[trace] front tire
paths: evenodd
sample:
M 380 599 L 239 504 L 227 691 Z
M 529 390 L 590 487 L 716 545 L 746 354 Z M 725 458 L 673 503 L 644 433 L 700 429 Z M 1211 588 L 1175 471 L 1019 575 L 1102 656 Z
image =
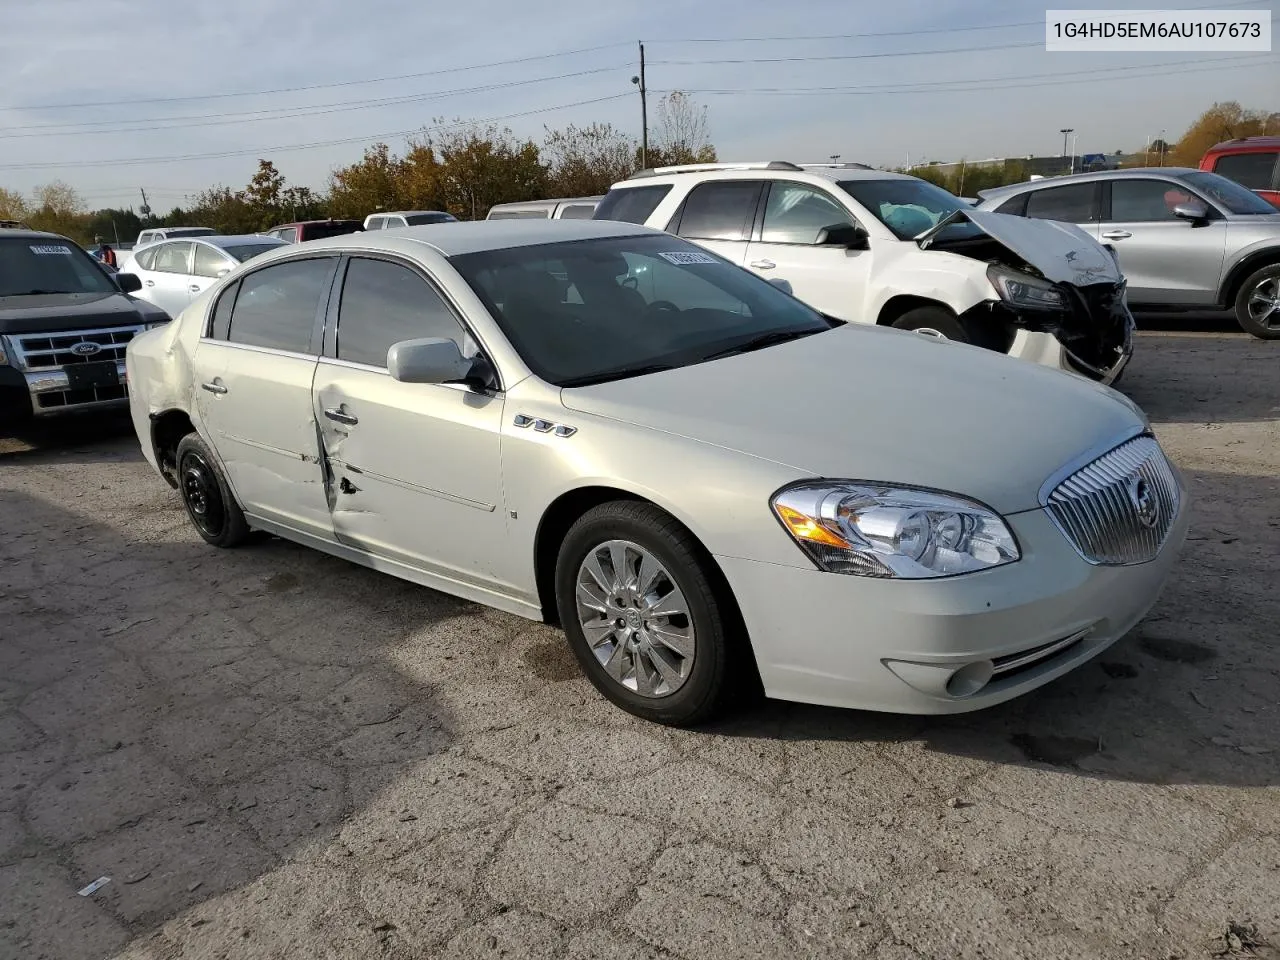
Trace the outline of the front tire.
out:
M 669 515 L 650 504 L 616 500 L 591 509 L 572 526 L 562 544 L 556 566 L 556 596 L 558 612 L 573 651 L 585 675 L 604 696 L 625 711 L 648 720 L 674 726 L 686 726 L 704 722 L 723 709 L 735 685 L 728 625 L 738 622 L 733 608 L 723 600 L 708 556 L 690 532 Z
M 1273 264 L 1263 267 L 1246 278 L 1237 295 L 1234 307 L 1236 318 L 1243 330 L 1260 339 L 1269 340 L 1280 339 L 1280 264 Z
M 896 329 L 917 332 L 921 334 L 1004 352 L 999 343 L 999 338 L 995 331 L 958 317 L 950 311 L 940 306 L 920 306 L 907 311 L 895 320 L 892 325 Z
M 190 520 L 203 539 L 209 544 L 223 548 L 236 547 L 248 537 L 249 529 L 244 514 L 235 500 L 213 454 L 196 433 L 189 433 L 179 442 L 176 453 L 178 486 Z

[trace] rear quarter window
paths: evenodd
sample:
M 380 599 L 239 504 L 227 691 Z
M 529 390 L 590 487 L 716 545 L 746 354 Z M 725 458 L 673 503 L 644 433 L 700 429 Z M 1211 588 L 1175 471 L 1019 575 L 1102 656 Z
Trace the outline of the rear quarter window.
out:
M 668 184 L 636 187 L 619 188 L 610 191 L 595 209 L 592 219 L 617 221 L 638 224 L 644 224 L 664 198 L 670 193 L 672 186 Z

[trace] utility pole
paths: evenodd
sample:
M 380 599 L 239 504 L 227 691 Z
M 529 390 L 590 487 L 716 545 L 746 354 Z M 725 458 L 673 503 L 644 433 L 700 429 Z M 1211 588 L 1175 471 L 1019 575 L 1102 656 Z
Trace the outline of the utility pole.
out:
M 140 188 L 140 191 L 142 199 L 142 204 L 139 211 L 144 221 L 151 215 L 151 208 L 149 205 L 145 191 L 145 189 Z
M 647 151 L 648 141 L 647 118 L 647 94 L 645 72 L 645 58 L 644 43 L 639 42 L 639 74 L 632 77 L 632 81 L 638 88 L 641 100 L 642 124 L 641 155 L 641 168 L 647 168 Z
M 1062 156 L 1067 156 L 1068 150 L 1068 137 L 1070 133 L 1072 133 L 1074 128 L 1061 128 L 1059 132 L 1063 135 L 1063 143 Z
M 1159 166 L 1162 167 L 1167 149 L 1166 136 L 1166 130 L 1162 128 L 1159 144 L 1159 151 L 1160 157 Z

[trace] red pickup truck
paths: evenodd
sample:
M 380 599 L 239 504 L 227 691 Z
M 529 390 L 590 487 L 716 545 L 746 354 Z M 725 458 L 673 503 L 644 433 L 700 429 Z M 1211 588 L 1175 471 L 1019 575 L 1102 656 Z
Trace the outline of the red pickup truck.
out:
M 1280 207 L 1280 136 L 1255 136 L 1222 142 L 1210 148 L 1200 162 L 1200 170 L 1215 172 L 1231 179 L 1254 191 L 1275 206 Z

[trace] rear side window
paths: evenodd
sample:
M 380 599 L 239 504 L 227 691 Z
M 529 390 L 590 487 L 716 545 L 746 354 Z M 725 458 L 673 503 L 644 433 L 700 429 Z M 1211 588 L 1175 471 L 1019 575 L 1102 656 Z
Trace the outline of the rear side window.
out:
M 214 247 L 204 244 L 196 244 L 193 274 L 197 276 L 209 278 L 216 278 L 230 271 L 232 265 L 223 254 Z
M 399 341 L 424 338 L 451 338 L 463 349 L 464 331 L 443 299 L 423 277 L 403 265 L 380 260 L 356 258 L 349 261 L 341 295 L 337 334 L 337 358 L 342 360 L 386 368 L 389 348 Z
M 499 220 L 516 219 L 546 219 L 549 215 L 549 211 L 544 209 L 517 209 L 513 210 L 500 210 L 491 212 L 487 219 Z
M 595 209 L 595 205 L 583 204 L 576 204 L 563 207 L 560 212 L 559 219 L 592 219 Z
M 605 220 L 644 224 L 652 214 L 661 201 L 670 193 L 672 186 L 668 184 L 623 188 L 610 190 L 594 211 L 592 219 Z
M 230 318 L 228 340 L 232 342 L 299 353 L 310 353 L 312 336 L 320 304 L 328 289 L 335 261 L 333 257 L 284 262 L 266 267 L 243 278 Z
M 695 239 L 731 240 L 746 240 L 755 214 L 761 184 L 753 181 L 721 181 L 701 184 L 695 187 L 686 199 L 678 230 L 680 236 Z
M 180 274 L 186 275 L 190 273 L 190 255 L 193 244 L 189 242 L 172 242 L 158 247 L 153 269 L 157 272 Z
M 1020 216 L 1026 216 L 1028 199 L 1029 194 L 1021 194 L 1006 201 L 996 208 L 995 212 L 1011 215 Z
M 1275 183 L 1275 171 L 1280 151 L 1232 154 L 1219 157 L 1212 171 L 1231 179 L 1252 190 L 1265 190 L 1272 189 Z
M 1088 182 L 1048 188 L 1031 193 L 1027 200 L 1026 217 L 1055 220 L 1070 223 L 1096 222 L 1096 183 Z
M 213 339 L 223 340 L 227 339 L 234 305 L 240 282 L 236 282 L 231 285 L 219 296 L 212 315 L 209 334 Z
M 366 230 L 379 230 L 383 228 L 385 220 L 385 217 L 373 217 L 368 223 Z
M 153 247 L 140 251 L 134 258 L 135 263 L 141 268 L 145 270 L 152 270 L 157 250 L 158 249 Z
M 452 215 L 445 212 L 427 212 L 409 216 L 401 219 L 406 220 L 408 226 L 452 222 L 456 220 Z

